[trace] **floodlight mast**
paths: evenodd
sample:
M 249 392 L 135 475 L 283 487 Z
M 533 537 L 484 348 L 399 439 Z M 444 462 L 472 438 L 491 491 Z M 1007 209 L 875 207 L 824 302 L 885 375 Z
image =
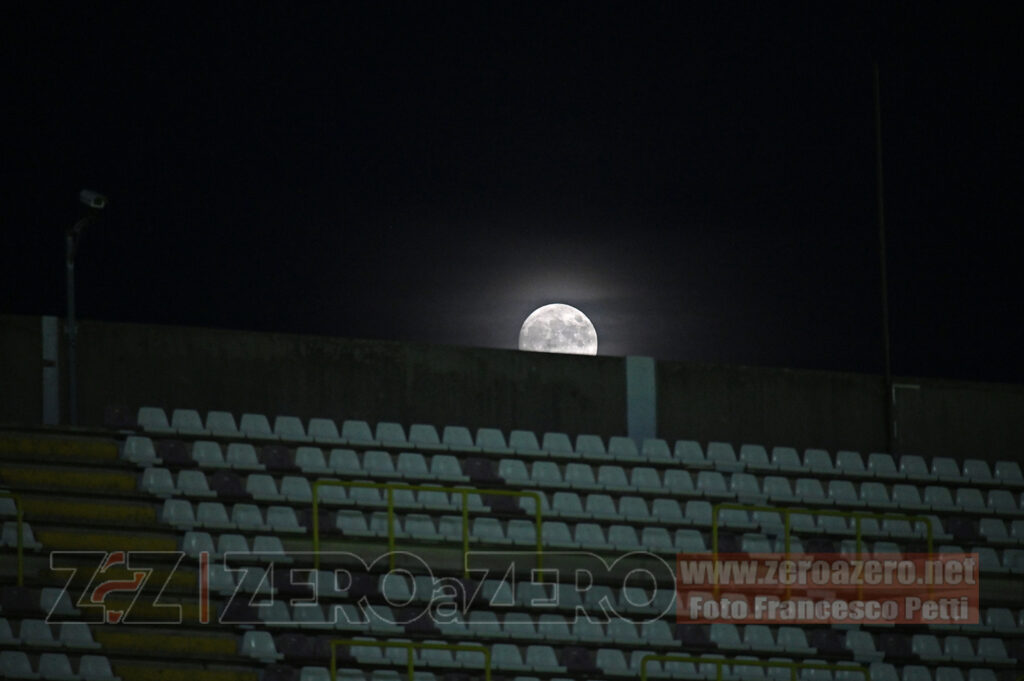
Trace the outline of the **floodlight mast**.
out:
M 68 407 L 69 425 L 76 426 L 78 421 L 77 398 L 77 329 L 75 311 L 75 261 L 79 239 L 83 229 L 98 220 L 98 211 L 104 209 L 107 203 L 107 197 L 92 190 L 82 190 L 79 195 L 79 200 L 88 208 L 88 213 L 82 217 L 67 230 L 65 236 L 66 256 L 67 290 L 68 380 Z

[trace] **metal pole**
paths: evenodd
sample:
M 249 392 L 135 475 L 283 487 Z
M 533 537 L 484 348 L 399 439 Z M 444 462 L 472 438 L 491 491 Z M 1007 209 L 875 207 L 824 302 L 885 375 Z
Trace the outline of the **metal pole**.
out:
M 875 107 L 876 156 L 876 185 L 881 294 L 881 315 L 883 342 L 885 390 L 884 400 L 885 406 L 885 421 L 887 450 L 890 454 L 894 453 L 894 393 L 892 385 L 890 322 L 887 277 L 886 234 L 885 227 L 883 165 L 880 103 L 879 68 L 877 62 L 873 66 L 874 101 Z
M 69 421 L 70 425 L 77 425 L 77 391 L 76 368 L 76 335 L 75 306 L 75 287 L 74 266 L 78 224 L 66 233 L 67 304 L 68 308 L 67 317 L 68 351 L 68 389 Z

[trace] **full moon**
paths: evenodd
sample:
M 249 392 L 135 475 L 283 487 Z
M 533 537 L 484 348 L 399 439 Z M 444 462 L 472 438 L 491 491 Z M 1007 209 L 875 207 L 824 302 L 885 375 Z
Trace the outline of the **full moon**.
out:
M 557 303 L 542 306 L 529 315 L 521 327 L 519 338 L 519 350 L 574 354 L 596 355 L 598 344 L 597 335 L 594 325 L 581 311 L 569 305 Z

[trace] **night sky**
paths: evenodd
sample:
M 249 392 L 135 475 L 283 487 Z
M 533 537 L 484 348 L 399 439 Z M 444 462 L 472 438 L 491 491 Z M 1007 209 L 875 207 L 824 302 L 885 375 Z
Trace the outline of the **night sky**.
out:
M 872 62 L 880 66 L 894 372 L 900 375 L 1024 382 L 1022 235 L 1022 17 L 966 3 L 948 11 L 928 3 L 341 3 L 21 3 L 5 6 L 1 40 L 4 125 L 0 312 L 64 314 L 63 230 L 78 218 L 77 192 L 87 186 L 110 196 L 110 206 L 80 242 L 78 310 L 86 318 L 513 348 L 524 317 L 544 303 L 565 302 L 584 310 L 598 329 L 601 355 L 638 354 L 676 360 L 875 372 L 882 370 Z

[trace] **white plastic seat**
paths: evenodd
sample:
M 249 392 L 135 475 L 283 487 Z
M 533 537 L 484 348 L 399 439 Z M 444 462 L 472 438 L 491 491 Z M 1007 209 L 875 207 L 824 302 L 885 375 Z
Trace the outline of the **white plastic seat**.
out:
M 797 450 L 791 447 L 773 447 L 771 453 L 771 462 L 775 464 L 779 471 L 787 473 L 805 473 L 809 470 L 800 459 Z
M 515 453 L 513 448 L 508 445 L 504 435 L 500 429 L 494 428 L 478 428 L 476 434 L 476 446 L 482 451 L 486 453 L 498 455 L 510 455 Z
M 849 478 L 861 478 L 872 477 L 872 473 L 867 470 L 860 452 L 845 450 L 839 450 L 836 455 L 836 468 L 841 476 Z
M 754 624 L 749 624 L 744 627 L 743 634 L 743 642 L 746 650 L 753 650 L 761 652 L 779 652 L 774 639 L 771 629 L 766 625 Z
M 253 445 L 246 443 L 236 443 L 228 444 L 225 460 L 226 464 L 233 469 L 245 471 L 260 471 L 265 470 L 265 466 L 259 460 Z
M 27 655 L 23 651 L 8 650 L 0 651 L 0 669 L 7 678 L 14 679 L 38 679 L 39 675 L 34 671 Z
M 629 485 L 631 489 L 644 493 L 660 493 L 662 490 L 661 480 L 657 470 L 653 468 L 644 466 L 638 466 L 633 468 L 631 472 Z
M 618 516 L 627 522 L 632 523 L 647 523 L 650 519 L 649 509 L 646 502 L 643 498 L 636 496 L 624 496 L 619 499 L 618 510 Z
M 929 505 L 931 510 L 941 513 L 946 513 L 958 511 L 958 506 L 954 503 L 948 488 L 937 486 L 927 486 L 924 491 L 923 502 Z
M 274 440 L 278 439 L 274 433 L 266 416 L 262 414 L 243 413 L 239 422 L 239 431 L 243 437 L 257 439 L 267 439 Z
M 902 479 L 905 477 L 897 468 L 892 456 L 887 453 L 876 453 L 869 454 L 867 465 L 867 470 L 873 477 L 891 480 L 898 479 Z
M 140 466 L 152 466 L 161 463 L 160 459 L 156 455 L 154 446 L 150 438 L 146 437 L 133 435 L 126 438 L 121 450 L 121 458 L 134 463 Z
M 1001 460 L 996 462 L 994 470 L 994 477 L 1001 486 L 1015 488 L 1024 487 L 1024 480 L 1019 463 L 1015 461 L 1005 461 Z
M 16 520 L 4 521 L 2 528 L 2 535 L 0 535 L 0 546 L 17 547 L 18 541 L 18 524 Z M 42 549 L 43 545 L 35 539 L 31 524 L 26 521 L 22 521 L 22 545 L 25 550 L 38 551 Z
M 763 554 L 771 552 L 772 547 L 769 541 L 765 536 L 756 534 L 746 533 L 741 536 L 741 549 L 744 553 L 757 554 Z
M 805 633 L 803 629 L 798 627 L 780 626 L 777 631 L 777 643 L 780 648 L 784 650 L 790 655 L 812 655 L 816 653 L 816 649 L 808 645 Z
M 277 651 L 272 635 L 268 631 L 249 630 L 244 633 L 240 645 L 240 654 L 250 658 L 256 659 L 264 663 L 270 663 L 283 659 L 284 655 Z
M 703 450 L 698 442 L 690 440 L 679 440 L 675 442 L 674 451 L 674 458 L 686 468 L 708 468 L 710 465 L 705 456 Z
M 434 477 L 430 472 L 425 457 L 421 454 L 417 452 L 403 452 L 398 455 L 396 463 L 396 472 L 398 476 L 404 479 L 413 481 L 420 480 L 430 480 Z
M 566 433 L 558 432 L 547 432 L 543 434 L 542 445 L 542 449 L 549 454 L 559 456 L 572 456 L 574 452 L 570 439 Z
M 610 648 L 599 648 L 595 656 L 595 664 L 598 669 L 602 671 L 604 675 L 611 677 L 619 677 L 628 675 L 630 671 L 622 651 L 618 649 Z
M 928 634 L 914 634 L 911 641 L 912 652 L 925 662 L 932 663 L 949 661 L 949 657 L 944 654 L 938 641 L 935 636 Z
M 219 535 L 217 542 L 217 555 L 236 554 L 246 555 L 250 553 L 249 545 L 245 537 L 241 534 L 227 533 Z
M 374 434 L 374 438 L 382 447 L 407 447 L 409 443 L 406 436 L 404 427 L 398 422 L 377 422 Z
M 581 434 L 577 436 L 575 446 L 575 453 L 585 459 L 601 459 L 610 458 L 603 440 L 599 435 L 589 434 Z
M 329 457 L 328 467 L 330 471 L 340 476 L 349 476 L 362 474 L 362 465 L 357 454 L 354 450 L 345 448 L 336 448 L 331 450 Z
M 979 534 L 984 538 L 987 543 L 1003 544 L 1012 543 L 1016 543 L 1016 540 L 1009 536 L 1006 526 L 1002 520 L 997 518 L 982 518 L 979 522 Z
M 580 545 L 573 538 L 566 523 L 559 521 L 553 521 L 545 520 L 542 524 L 542 537 L 544 545 L 553 548 L 576 548 Z
M 831 505 L 831 501 L 826 495 L 820 481 L 813 478 L 797 478 L 794 488 L 794 493 L 799 499 L 801 504 L 812 504 L 818 506 L 826 506 Z
M 523 661 L 519 647 L 513 644 L 505 643 L 495 643 L 491 649 L 491 659 L 493 667 L 504 671 L 530 671 L 530 669 Z
M 83 622 L 62 622 L 59 627 L 59 632 L 58 639 L 63 647 L 77 649 L 97 649 L 101 647 L 99 643 L 95 641 L 87 624 Z
M 417 505 L 425 509 L 432 510 L 454 511 L 457 507 L 453 500 L 449 496 L 446 492 L 427 490 L 417 492 L 416 497 Z
M 439 481 L 456 482 L 468 481 L 468 477 L 463 474 L 461 469 L 461 465 L 458 460 L 454 456 L 446 454 L 434 454 L 430 460 L 430 468 L 431 476 Z
M 84 681 L 119 681 L 120 677 L 116 677 L 112 671 L 108 658 L 103 655 L 83 655 L 79 661 L 79 674 Z
M 382 492 L 381 488 L 353 486 L 347 489 L 347 496 L 351 503 L 359 507 L 385 507 L 387 504 L 382 496 Z
M 589 515 L 584 509 L 579 495 L 573 492 L 559 491 L 552 496 L 551 507 L 552 513 L 560 517 L 580 518 Z
M 216 497 L 216 493 L 209 488 L 208 482 L 205 474 L 202 470 L 187 469 L 179 471 L 178 475 L 176 488 L 178 492 L 186 496 L 202 498 L 205 497 Z
M 140 488 L 145 492 L 158 497 L 165 497 L 173 495 L 175 491 L 175 487 L 169 470 L 164 468 L 154 467 L 150 467 L 143 470 L 140 482 Z
M 340 436 L 335 423 L 332 419 L 322 418 L 311 418 L 308 427 L 308 434 L 316 443 L 324 445 L 340 445 L 345 442 Z
M 691 524 L 703 527 L 710 527 L 712 511 L 710 502 L 700 500 L 691 500 L 686 502 L 685 507 L 685 515 Z
M 576 524 L 574 532 L 574 541 L 583 548 L 598 549 L 607 548 L 607 542 L 605 538 L 604 532 L 600 525 L 585 522 Z
M 709 636 L 711 641 L 721 650 L 729 651 L 746 650 L 750 648 L 742 641 L 735 625 L 730 623 L 719 622 L 715 622 L 710 625 L 710 631 Z
M 306 446 L 299 446 L 295 452 L 295 463 L 304 474 L 311 475 L 325 475 L 330 473 L 331 469 L 327 464 L 322 450 L 318 447 Z
M 219 502 L 205 501 L 199 503 L 196 508 L 196 519 L 200 526 L 209 529 L 230 529 L 236 527 L 229 518 L 227 511 L 223 504 Z
M 498 474 L 509 486 L 526 486 L 530 484 L 530 475 L 524 462 L 518 459 L 501 459 L 498 464 Z
M 767 452 L 763 446 L 751 444 L 743 444 L 740 448 L 738 459 L 744 466 L 744 469 L 750 472 L 762 473 L 777 470 L 777 466 L 770 462 Z
M 977 640 L 977 654 L 985 663 L 1004 664 L 1014 664 L 1014 659 L 1009 657 L 1002 639 L 988 637 L 984 637 Z
M 281 440 L 292 442 L 308 442 L 312 441 L 312 437 L 307 434 L 301 420 L 296 416 L 277 415 L 274 420 L 273 433 Z
M 663 486 L 665 490 L 674 495 L 694 495 L 695 491 L 690 473 L 680 469 L 672 468 L 664 471 L 663 482 Z
M 707 549 L 702 535 L 700 531 L 693 529 L 678 529 L 675 534 L 675 545 L 680 553 L 705 553 Z
M 362 511 L 356 510 L 339 510 L 336 515 L 336 528 L 341 531 L 343 535 L 361 537 L 372 536 L 367 524 L 365 515 Z
M 264 522 L 260 508 L 254 504 L 242 503 L 236 503 L 232 509 L 231 518 L 232 524 L 239 529 L 245 531 L 262 531 L 268 528 Z
M 735 451 L 730 443 L 713 441 L 708 443 L 706 457 L 708 461 L 716 470 L 724 472 L 741 472 L 744 468 L 743 464 L 738 460 Z
M 636 551 L 642 549 L 635 529 L 630 525 L 613 524 L 608 529 L 608 543 L 615 549 L 621 551 Z
M 565 465 L 565 484 L 574 489 L 583 491 L 600 490 L 602 488 L 595 478 L 593 469 L 590 464 L 575 462 Z M 534 462 L 534 467 L 536 467 L 538 462 Z
M 282 495 L 278 491 L 276 482 L 273 476 L 262 473 L 253 473 L 246 476 L 246 490 L 256 501 L 278 501 L 282 499 Z
M 509 542 L 506 537 L 500 521 L 496 518 L 490 517 L 480 517 L 472 519 L 471 530 L 471 538 L 490 544 L 508 544 Z
M 224 458 L 220 445 L 215 442 L 207 440 L 198 440 L 193 443 L 192 450 L 192 458 L 201 468 L 226 468 L 227 464 Z
M 672 538 L 667 529 L 662 527 L 643 527 L 641 534 L 641 544 L 643 549 L 649 551 L 656 553 L 672 553 L 674 549 Z
M 700 471 L 697 475 L 695 488 L 701 495 L 711 499 L 732 499 L 733 495 L 729 490 L 726 484 L 724 476 L 719 471 Z
M 291 558 L 287 556 L 282 542 L 278 537 L 271 535 L 258 535 L 253 540 L 251 553 L 255 556 L 263 560 L 283 562 L 290 562 Z
M 917 486 L 903 483 L 897 483 L 892 486 L 892 501 L 899 511 L 904 512 L 915 512 L 929 509 L 929 505 L 923 502 L 920 496 Z
M 162 408 L 157 407 L 143 406 L 137 411 L 137 422 L 140 427 L 147 432 L 163 434 L 170 434 L 175 432 L 169 423 L 166 414 Z
M 531 482 L 540 487 L 560 487 L 566 484 L 563 480 L 558 464 L 553 461 L 536 461 L 531 464 L 530 470 Z M 583 464 L 574 464 L 578 466 Z
M 534 521 L 522 519 L 512 519 L 508 521 L 507 532 L 507 538 L 512 545 L 533 547 L 537 544 L 537 540 L 536 525 Z
M 876 648 L 875 641 L 871 633 L 865 630 L 851 629 L 846 632 L 844 643 L 844 647 L 851 652 L 854 659 L 859 662 L 865 662 L 869 663 L 881 661 L 884 657 L 884 653 Z
M 960 510 L 973 513 L 982 513 L 986 512 L 986 504 L 980 490 L 973 488 L 958 488 L 956 492 L 956 499 L 955 503 Z
M 889 498 L 886 487 L 883 483 L 875 481 L 865 481 L 860 484 L 860 497 L 866 507 L 870 509 L 893 509 L 897 507 Z
M 454 426 L 450 425 L 443 428 L 442 435 L 442 443 L 446 445 L 449 449 L 467 452 L 477 452 L 481 449 L 474 444 L 473 438 L 468 428 L 461 426 Z
M 726 508 L 718 510 L 718 522 L 720 527 L 741 531 L 750 530 L 755 530 L 757 526 L 749 517 L 747 511 L 743 509 Z
M 841 506 L 859 507 L 865 504 L 858 496 L 855 488 L 853 482 L 841 479 L 829 480 L 828 489 L 828 497 L 834 505 Z
M 535 435 L 532 431 L 520 430 L 516 429 L 509 432 L 508 446 L 518 454 L 536 457 L 537 456 L 545 456 L 546 452 L 541 448 Z
M 642 452 L 638 452 L 636 444 L 633 439 L 621 436 L 614 436 L 609 439 L 606 457 L 616 461 L 631 463 L 649 460 L 660 460 L 667 463 L 671 461 L 671 456 L 665 442 L 661 440 L 646 440 L 642 446 L 652 450 L 646 449 Z M 588 458 L 599 458 L 596 454 Z M 659 447 L 654 443 L 661 443 Z
M 375 439 L 367 422 L 362 420 L 343 420 L 340 435 L 346 442 L 357 447 L 371 446 L 375 446 L 380 443 Z
M 213 435 L 219 437 L 237 437 L 240 435 L 234 417 L 230 412 L 222 411 L 211 411 L 207 413 L 205 428 Z
M 197 525 L 197 522 L 190 502 L 182 499 L 167 499 L 164 503 L 161 515 L 161 521 L 171 525 L 178 529 L 191 529 Z
M 932 472 L 941 483 L 954 483 L 958 484 L 966 482 L 961 473 L 960 469 L 955 460 L 949 457 L 932 457 Z
M 648 438 L 643 440 L 641 447 L 641 455 L 642 459 L 652 462 L 668 463 L 673 460 L 672 454 L 665 440 L 658 438 Z
M 412 513 L 405 516 L 404 529 L 409 536 L 419 539 L 424 539 L 430 541 L 435 541 L 440 539 L 434 520 L 429 515 L 416 513 Z
M 732 496 L 742 503 L 763 503 L 765 496 L 761 490 L 757 477 L 751 473 L 742 472 L 731 474 L 729 482 L 729 490 Z
M 978 459 L 966 459 L 963 463 L 963 475 L 966 481 L 972 484 L 991 484 L 995 482 L 990 468 L 986 461 Z
M 204 531 L 187 531 L 182 540 L 182 550 L 189 556 L 193 558 L 198 558 L 201 552 L 205 552 L 212 556 L 216 554 L 216 550 L 211 535 Z
M 362 468 L 365 473 L 375 477 L 394 478 L 396 475 L 393 462 L 391 456 L 388 452 L 380 450 L 368 450 L 363 455 L 363 459 Z
M 805 449 L 804 456 L 804 464 L 810 472 L 816 475 L 832 475 L 837 472 L 833 463 L 831 456 L 827 450 L 814 448 Z
M 685 524 L 688 522 L 684 516 L 678 502 L 674 499 L 658 498 L 653 500 L 651 507 L 651 517 L 658 522 L 664 523 Z
M 991 607 L 985 609 L 983 622 L 986 626 L 990 627 L 993 632 L 1007 634 L 1017 631 L 1017 625 L 1009 608 Z
M 988 491 L 987 496 L 987 508 L 994 513 L 1002 515 L 1016 515 L 1020 513 L 1012 494 L 1008 490 L 1000 489 L 993 489 Z
M 607 641 L 607 637 L 604 625 L 598 621 L 589 619 L 585 617 L 578 617 L 571 627 L 573 633 L 576 639 L 583 643 L 602 643 Z M 588 612 L 595 613 L 600 613 L 601 609 L 595 601 L 588 609 Z M 595 593 L 597 587 L 592 587 L 586 594 Z M 614 601 L 612 601 L 609 606 L 613 605 Z
M 937 475 L 930 471 L 923 457 L 916 455 L 905 455 L 900 456 L 899 470 L 909 480 L 913 482 L 929 482 L 937 480 Z
M 62 653 L 52 653 L 48 652 L 40 655 L 38 662 L 38 670 L 40 677 L 49 681 L 80 681 L 81 677 L 74 673 L 72 670 L 70 662 L 66 655 Z
M 19 637 L 24 645 L 36 647 L 53 647 L 57 645 L 48 622 L 38 619 L 22 619 L 19 633 Z
M 623 467 L 616 465 L 600 465 L 598 469 L 597 478 L 597 483 L 602 489 L 615 492 L 627 492 L 632 490 Z
M 408 439 L 413 448 L 418 451 L 435 451 L 447 449 L 442 443 L 434 426 L 427 424 L 412 424 L 409 429 Z
M 312 502 L 312 490 L 308 479 L 302 476 L 284 476 L 281 480 L 280 497 L 289 502 L 305 504 Z M 324 485 L 319 488 L 318 496 L 320 501 L 324 503 L 343 503 L 346 497 L 344 488 L 339 486 L 330 486 Z M 341 500 L 336 500 L 340 494 Z
M 793 493 L 788 479 L 780 476 L 765 476 L 762 481 L 762 488 L 764 493 L 770 502 L 784 504 L 800 502 L 800 498 Z

